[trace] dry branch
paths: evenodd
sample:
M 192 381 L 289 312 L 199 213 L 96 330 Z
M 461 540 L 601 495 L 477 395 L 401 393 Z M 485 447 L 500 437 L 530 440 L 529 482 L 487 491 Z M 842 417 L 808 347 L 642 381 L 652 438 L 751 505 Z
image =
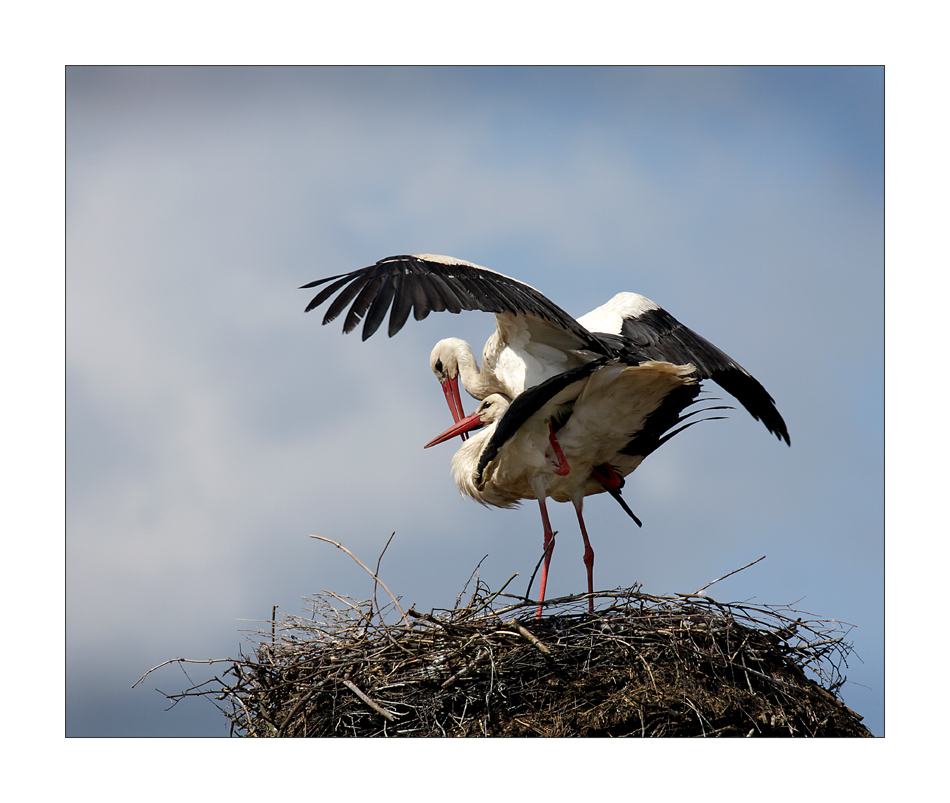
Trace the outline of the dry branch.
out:
M 310 601 L 305 615 L 271 618 L 253 635 L 254 655 L 231 661 L 224 680 L 217 677 L 168 699 L 203 695 L 220 702 L 235 734 L 254 736 L 515 736 L 536 735 L 559 736 L 868 736 L 858 716 L 837 699 L 851 647 L 844 639 L 851 626 L 786 607 L 719 602 L 704 595 L 654 596 L 635 588 L 594 594 L 600 611 L 587 613 L 588 593 L 550 601 L 545 618 L 534 620 L 536 602 L 490 590 L 476 577 L 472 597 L 462 606 L 463 589 L 453 610 L 404 611 L 377 573 L 369 572 L 393 600 L 380 611 L 373 600 L 361 602 L 328 591 Z

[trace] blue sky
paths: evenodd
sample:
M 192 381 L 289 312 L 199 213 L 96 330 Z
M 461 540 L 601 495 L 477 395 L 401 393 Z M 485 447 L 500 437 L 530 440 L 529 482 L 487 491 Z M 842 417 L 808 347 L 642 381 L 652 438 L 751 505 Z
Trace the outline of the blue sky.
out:
M 307 536 L 312 533 L 339 540 L 369 563 L 395 531 L 381 571 L 389 588 L 420 609 L 449 606 L 481 558 L 480 577 L 496 588 L 517 571 L 526 584 L 542 542 L 536 504 L 514 511 L 488 510 L 458 496 L 448 470 L 452 446 L 421 450 L 451 419 L 428 365 L 430 347 L 443 336 L 463 336 L 479 350 L 494 326 L 489 314 L 439 315 L 365 342 L 302 312 L 311 295 L 297 286 L 399 253 L 446 253 L 524 280 L 578 317 L 623 289 L 645 294 L 738 360 L 770 390 L 790 429 L 789 449 L 743 412 L 688 430 L 651 457 L 629 480 L 624 494 L 645 524 L 639 531 L 606 495 L 585 505 L 598 589 L 642 583 L 649 593 L 688 592 L 764 554 L 767 560 L 709 590 L 716 599 L 781 604 L 852 623 L 855 650 L 843 696 L 878 736 L 884 733 L 883 616 L 883 70 L 875 68 L 313 68 L 74 68 L 67 71 L 67 729 L 70 735 L 226 734 L 226 720 L 205 701 L 188 701 L 167 712 L 161 694 L 190 685 L 177 669 L 160 670 L 141 688 L 128 688 L 146 669 L 169 658 L 236 655 L 253 620 L 302 611 L 302 597 L 327 589 L 364 599 L 372 583 L 344 554 Z M 553 505 L 553 526 L 560 531 L 549 584 L 553 595 L 584 590 L 581 543 L 571 506 Z

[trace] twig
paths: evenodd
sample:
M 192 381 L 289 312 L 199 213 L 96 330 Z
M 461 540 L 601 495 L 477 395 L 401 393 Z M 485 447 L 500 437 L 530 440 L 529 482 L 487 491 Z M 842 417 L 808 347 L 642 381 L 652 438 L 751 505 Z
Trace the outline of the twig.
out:
M 754 565 L 767 557 L 764 555 L 759 558 L 749 563 L 744 566 L 732 571 L 717 579 L 712 581 L 696 591 L 692 593 L 695 596 L 701 595 L 701 593 L 713 585 L 728 577 Z
M 460 679 L 465 677 L 471 673 L 475 668 L 479 664 L 483 661 L 486 655 L 490 655 L 491 650 L 484 646 L 480 646 L 474 658 L 465 664 L 454 674 L 441 684 L 441 689 L 446 689 L 452 686 Z M 475 636 L 466 643 L 465 648 L 480 637 Z
M 552 654 L 551 650 L 521 624 L 514 619 L 512 619 L 505 623 L 506 625 L 514 628 L 540 651 L 545 655 L 549 656 Z
M 391 722 L 395 722 L 395 716 L 390 712 L 380 706 L 348 679 L 344 679 L 342 683 L 353 692 L 359 699 L 386 719 Z
M 525 593 L 525 598 L 527 598 L 530 594 L 533 583 L 539 569 L 546 556 L 553 551 L 556 536 L 558 531 L 554 531 L 547 547 L 542 552 L 542 554 L 533 571 L 529 579 L 528 586 Z
M 473 578 L 475 578 L 478 571 L 481 565 L 488 557 L 487 553 L 478 563 L 475 567 L 462 589 L 457 596 L 455 604 L 455 608 L 458 609 L 460 605 L 462 597 L 467 589 Z M 478 588 L 478 582 L 476 579 L 476 593 Z
M 409 622 L 397 599 L 383 581 L 350 551 L 339 543 L 328 538 L 311 534 L 310 537 L 329 543 L 335 546 L 345 552 L 379 583 L 386 591 L 399 611 L 405 624 L 409 627 Z
M 233 663 L 233 659 L 205 659 L 199 660 L 178 658 L 167 660 L 149 670 L 133 684 L 131 688 L 135 688 L 140 683 L 151 673 L 167 665 L 174 663 L 214 664 L 215 663 Z
M 487 609 L 494 601 L 515 578 L 519 576 L 519 573 L 516 573 L 506 581 L 498 591 L 493 593 L 480 604 L 479 607 L 471 611 L 468 618 L 477 614 L 483 610 Z
M 378 580 L 377 576 L 379 572 L 382 558 L 387 550 L 390 543 L 395 535 L 395 531 L 393 531 L 386 543 L 377 560 L 376 573 L 374 576 L 373 599 L 373 604 L 376 611 L 380 611 L 378 604 L 376 594 Z
M 310 691 L 299 700 L 283 720 L 277 729 L 276 735 L 281 735 L 293 719 L 297 712 L 302 709 L 305 705 L 325 684 L 328 680 L 324 679 L 316 683 L 310 690 Z

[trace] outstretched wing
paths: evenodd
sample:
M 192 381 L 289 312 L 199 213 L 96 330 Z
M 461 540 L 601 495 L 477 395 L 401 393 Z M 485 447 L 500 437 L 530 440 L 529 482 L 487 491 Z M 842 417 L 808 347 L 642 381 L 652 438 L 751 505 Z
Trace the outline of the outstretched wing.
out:
M 697 376 L 702 379 L 711 379 L 736 398 L 756 420 L 760 420 L 771 433 L 790 444 L 787 427 L 770 394 L 748 371 L 716 346 L 680 322 L 668 312 L 643 296 L 632 293 L 621 293 L 602 306 L 580 318 L 579 322 L 593 331 L 602 333 L 601 338 L 610 342 L 631 361 L 658 360 L 679 364 L 692 363 L 696 368 Z
M 369 267 L 305 284 L 301 289 L 327 285 L 306 306 L 307 313 L 336 295 L 324 315 L 323 324 L 331 322 L 349 306 L 344 322 L 344 332 L 349 333 L 364 319 L 362 339 L 366 340 L 378 329 L 390 307 L 388 331 L 390 338 L 402 328 L 411 312 L 416 320 L 422 320 L 432 311 L 460 312 L 464 310 L 479 310 L 495 313 L 509 313 L 531 319 L 534 325 L 542 324 L 555 330 L 560 340 L 566 335 L 577 349 L 588 349 L 601 354 L 607 353 L 607 348 L 601 339 L 582 326 L 571 316 L 531 286 L 472 263 L 446 256 L 426 255 L 400 255 L 386 258 Z
M 790 438 L 787 427 L 770 394 L 748 371 L 716 346 L 681 323 L 662 308 L 644 311 L 639 317 L 625 319 L 621 334 L 634 343 L 638 351 L 651 359 L 662 360 L 680 364 L 689 362 L 695 365 L 700 376 L 711 379 L 736 398 L 756 420 L 761 420 L 768 430 L 790 445 Z

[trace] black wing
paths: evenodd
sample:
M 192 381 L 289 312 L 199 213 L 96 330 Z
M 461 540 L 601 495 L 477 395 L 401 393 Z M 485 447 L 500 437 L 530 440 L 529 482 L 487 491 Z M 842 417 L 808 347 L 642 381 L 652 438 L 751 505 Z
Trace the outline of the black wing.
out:
M 753 376 L 734 360 L 714 345 L 684 325 L 663 309 L 658 307 L 644 311 L 634 317 L 625 318 L 622 326 L 621 337 L 633 351 L 632 357 L 637 360 L 660 360 L 678 364 L 692 363 L 696 367 L 698 376 L 703 379 L 711 379 L 736 398 L 756 420 L 761 420 L 768 430 L 790 445 L 790 438 L 787 427 L 770 394 Z
M 324 315 L 323 324 L 329 323 L 349 307 L 344 323 L 344 332 L 349 333 L 365 318 L 362 334 L 363 341 L 375 333 L 391 306 L 388 333 L 390 338 L 403 327 L 411 311 L 416 320 L 422 320 L 432 311 L 460 312 L 464 310 L 479 310 L 495 313 L 509 313 L 542 319 L 559 330 L 570 334 L 577 342 L 577 347 L 605 355 L 609 349 L 600 337 L 589 332 L 571 316 L 529 285 L 477 265 L 450 257 L 427 255 L 400 255 L 386 258 L 369 267 L 305 284 L 301 290 L 327 284 L 305 309 L 306 313 L 319 306 L 338 293 Z

